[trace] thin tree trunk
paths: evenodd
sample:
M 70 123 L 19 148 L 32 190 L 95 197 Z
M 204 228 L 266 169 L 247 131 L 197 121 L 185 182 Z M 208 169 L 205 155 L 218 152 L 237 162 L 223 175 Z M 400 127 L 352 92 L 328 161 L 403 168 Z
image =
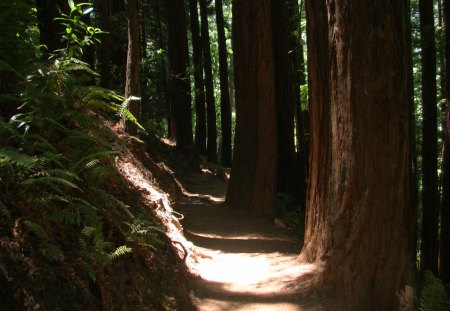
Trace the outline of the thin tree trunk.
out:
M 172 137 L 176 139 L 177 148 L 181 150 L 185 150 L 193 145 L 191 110 L 191 99 L 190 78 L 187 72 L 189 61 L 185 8 L 183 0 L 166 0 L 166 6 L 167 24 L 169 36 L 169 81 L 171 118 L 171 131 Z
M 272 21 L 275 77 L 275 95 L 277 111 L 277 130 L 278 152 L 278 162 L 277 166 L 278 178 L 277 183 L 279 192 L 292 194 L 294 192 L 295 166 L 294 125 L 294 114 L 296 101 L 294 92 L 295 82 L 290 73 L 291 66 L 289 56 L 292 50 L 290 44 L 290 34 L 291 30 L 289 21 L 288 8 L 286 1 L 272 0 Z
M 439 262 L 440 276 L 446 285 L 450 282 L 450 83 L 447 83 L 445 93 L 444 91 L 446 102 L 444 134 L 443 158 L 442 163 L 442 192 L 441 215 L 441 224 L 440 243 Z M 450 81 L 450 5 L 448 1 L 444 1 L 443 11 L 445 32 L 445 69 L 446 81 Z
M 410 204 L 409 131 L 407 98 L 408 60 L 406 0 L 396 0 L 367 3 L 338 0 L 324 2 L 307 0 L 308 34 L 308 54 L 312 125 L 311 164 L 307 211 L 307 224 L 304 247 L 301 255 L 302 259 L 318 263 L 319 271 L 315 281 L 318 289 L 341 298 L 347 305 L 347 310 L 414 310 L 414 264 L 412 260 L 413 244 L 413 217 Z
M 190 22 L 192 38 L 194 74 L 195 100 L 196 119 L 195 138 L 195 144 L 197 149 L 202 155 L 206 155 L 206 119 L 205 96 L 204 85 L 202 55 L 202 44 L 200 34 L 197 0 L 189 0 L 190 12 Z
M 216 20 L 218 40 L 219 56 L 220 85 L 221 95 L 221 123 L 222 143 L 221 164 L 228 167 L 231 166 L 232 157 L 231 130 L 231 111 L 229 91 L 228 70 L 227 50 L 224 26 L 223 7 L 222 0 L 215 0 L 215 4 Z
M 434 23 L 433 0 L 419 0 L 421 44 L 422 50 L 422 88 L 423 122 L 422 169 L 423 173 L 422 212 L 421 251 L 421 270 L 430 269 L 436 276 L 438 272 L 437 260 L 438 256 L 438 202 L 437 165 L 437 114 L 436 75 L 436 60 L 435 37 Z
M 139 89 L 140 85 L 139 78 L 140 50 L 140 39 L 139 22 L 138 5 L 137 0 L 124 0 L 127 15 L 128 31 L 128 48 L 126 68 L 125 98 L 139 97 Z M 140 100 L 130 100 L 129 105 L 129 110 L 138 120 L 140 117 Z M 131 135 L 137 135 L 137 125 L 127 119 L 125 121 L 125 131 Z
M 201 28 L 203 51 L 203 56 L 205 76 L 206 105 L 207 115 L 207 158 L 209 162 L 217 163 L 217 144 L 216 140 L 217 136 L 216 119 L 214 92 L 211 58 L 209 30 L 207 11 L 207 0 L 200 0 Z
M 276 163 L 277 159 L 276 130 L 276 116 L 271 21 L 271 0 L 252 1 L 244 0 L 233 0 L 233 38 L 237 120 L 233 162 L 227 195 L 226 202 L 231 208 L 252 210 L 257 216 L 272 218 L 274 213 L 276 190 Z

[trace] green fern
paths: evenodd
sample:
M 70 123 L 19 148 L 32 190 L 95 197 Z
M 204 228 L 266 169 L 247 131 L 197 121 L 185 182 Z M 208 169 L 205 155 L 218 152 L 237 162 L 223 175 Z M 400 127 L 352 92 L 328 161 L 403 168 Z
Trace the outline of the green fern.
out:
M 56 261 L 60 259 L 63 255 L 63 253 L 61 249 L 58 245 L 52 244 L 48 244 L 46 245 L 45 246 L 45 251 L 44 249 L 47 258 L 51 261 Z
M 24 225 L 35 235 L 42 240 L 49 240 L 49 238 L 48 234 L 44 228 L 40 225 L 34 222 L 30 221 L 24 221 Z
M 81 219 L 79 213 L 72 211 L 68 211 L 62 210 L 64 211 L 57 211 L 50 214 L 50 220 L 54 222 L 55 223 L 63 223 L 71 225 L 75 225 L 79 226 L 81 222 Z
M 99 161 L 100 158 L 105 157 L 114 156 L 118 155 L 118 152 L 113 150 L 103 150 L 98 152 L 92 153 L 82 158 L 72 165 L 71 169 L 74 171 L 80 172 L 82 169 L 92 167 L 96 165 Z M 92 161 L 96 161 L 96 164 L 95 162 L 93 166 Z
M 117 247 L 115 251 L 110 254 L 111 261 L 119 257 L 132 252 L 132 248 L 130 248 L 124 245 Z
M 4 217 L 7 221 L 11 220 L 11 214 L 9 210 L 5 204 L 3 204 L 0 200 L 0 216 Z
M 33 167 L 36 163 L 37 159 L 36 157 L 32 157 L 11 148 L 1 148 L 0 151 L 0 166 L 3 161 L 6 161 L 16 166 L 28 169 Z
M 424 311 L 444 311 L 449 310 L 450 306 L 450 301 L 447 296 L 445 287 L 443 283 L 439 278 L 435 277 L 431 271 L 427 270 L 424 274 L 423 287 L 421 294 L 420 301 L 420 306 L 419 310 Z

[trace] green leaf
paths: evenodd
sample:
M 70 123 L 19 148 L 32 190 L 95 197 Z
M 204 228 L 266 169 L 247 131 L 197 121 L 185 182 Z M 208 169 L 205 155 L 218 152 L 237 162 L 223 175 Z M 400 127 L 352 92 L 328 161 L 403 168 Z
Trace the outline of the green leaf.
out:
M 73 12 L 76 8 L 76 7 L 73 0 L 68 0 L 69 7 L 70 7 Z
M 93 11 L 93 7 L 88 7 L 90 8 L 85 9 L 82 14 L 85 15 L 86 15 Z

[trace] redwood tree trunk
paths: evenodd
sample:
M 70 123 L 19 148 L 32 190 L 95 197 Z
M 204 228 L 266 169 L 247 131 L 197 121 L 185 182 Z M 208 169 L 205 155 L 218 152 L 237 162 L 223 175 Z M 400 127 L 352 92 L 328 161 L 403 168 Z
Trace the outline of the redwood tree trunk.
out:
M 227 50 L 224 26 L 223 7 L 222 0 L 215 0 L 215 4 L 216 20 L 218 40 L 219 56 L 220 85 L 221 95 L 221 123 L 222 143 L 221 164 L 228 167 L 231 166 L 232 154 L 231 135 L 231 111 L 229 91 L 228 71 Z
M 206 120 L 205 97 L 203 73 L 202 52 L 202 46 L 199 27 L 199 22 L 197 0 L 189 0 L 190 14 L 190 22 L 192 39 L 194 74 L 195 100 L 196 119 L 195 138 L 195 144 L 197 149 L 201 154 L 206 155 Z
M 190 78 L 187 72 L 189 64 L 188 44 L 186 22 L 185 8 L 183 0 L 166 0 L 166 8 L 168 35 L 169 69 L 170 115 L 171 136 L 176 140 L 177 148 L 183 150 L 193 145 L 191 110 L 191 99 Z
M 128 33 L 128 46 L 126 70 L 125 98 L 135 97 L 139 97 L 139 89 L 140 85 L 139 78 L 140 50 L 140 30 L 138 8 L 137 0 L 124 0 L 127 15 Z M 130 100 L 129 107 L 129 111 L 139 120 L 140 108 L 140 100 Z M 125 121 L 125 131 L 131 135 L 137 135 L 137 125 L 127 119 Z
M 346 0 L 331 0 L 324 2 L 307 0 L 308 24 L 308 53 L 311 105 L 312 142 L 310 179 L 307 210 L 307 224 L 304 247 L 301 256 L 303 260 L 317 263 L 320 268 L 316 280 L 319 289 L 337 296 L 345 301 L 349 310 L 414 310 L 414 265 L 412 259 L 414 218 L 410 206 L 409 136 L 407 94 L 408 59 L 406 0 L 397 0 L 373 2 L 369 5 L 364 2 L 353 2 L 350 6 Z
M 272 217 L 274 212 L 276 189 L 276 149 L 276 113 L 274 93 L 273 58 L 271 23 L 271 0 L 252 1 L 244 0 L 233 0 L 233 35 L 235 86 L 237 119 L 234 154 L 230 180 L 226 202 L 231 208 L 249 209 L 259 216 Z
M 436 75 L 436 56 L 434 22 L 433 0 L 419 0 L 421 44 L 422 50 L 422 94 L 423 116 L 423 134 L 422 157 L 423 186 L 422 199 L 422 219 L 421 242 L 421 270 L 430 269 L 436 276 L 438 273 L 438 267 L 437 263 L 438 253 L 438 203 L 437 170 L 437 114 Z
M 444 137 L 444 141 L 442 167 L 442 193 L 441 216 L 441 225 L 439 261 L 440 276 L 444 282 L 446 284 L 450 283 L 450 83 L 446 83 L 445 97 L 446 101 Z M 444 1 L 443 10 L 445 33 L 445 69 L 446 81 L 450 81 L 450 7 L 448 1 Z
M 205 77 L 206 104 L 207 116 L 207 158 L 209 162 L 217 163 L 217 144 L 216 139 L 217 139 L 216 116 L 213 79 L 211 59 L 209 31 L 207 11 L 207 0 L 200 0 L 201 25 L 201 29 L 203 50 L 203 54 Z
M 296 101 L 294 90 L 296 82 L 290 74 L 290 63 L 289 54 L 292 51 L 289 40 L 291 31 L 289 23 L 288 7 L 285 0 L 272 0 L 272 22 L 273 38 L 275 86 L 275 96 L 277 112 L 277 130 L 278 152 L 278 164 L 277 168 L 278 178 L 277 183 L 279 192 L 293 194 L 295 185 L 294 181 L 295 177 L 295 157 L 294 134 L 294 114 Z

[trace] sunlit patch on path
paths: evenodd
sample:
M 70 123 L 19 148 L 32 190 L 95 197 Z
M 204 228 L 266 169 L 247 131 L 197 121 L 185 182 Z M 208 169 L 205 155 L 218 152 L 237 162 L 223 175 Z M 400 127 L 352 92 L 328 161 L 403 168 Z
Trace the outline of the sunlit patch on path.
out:
M 192 243 L 187 259 L 187 263 L 193 275 L 192 284 L 192 295 L 199 310 L 285 310 L 290 311 L 313 310 L 329 310 L 321 305 L 308 291 L 315 274 L 316 265 L 302 264 L 297 260 L 301 247 L 300 240 L 282 231 L 269 222 L 261 219 L 255 219 L 250 215 L 225 207 L 222 203 L 226 187 L 225 182 L 216 180 L 214 176 L 200 174 L 181 181 L 189 194 L 201 193 L 206 194 L 205 187 L 210 190 L 216 200 L 209 200 L 203 196 L 188 195 L 176 204 L 176 209 L 184 215 L 182 223 L 185 237 Z

